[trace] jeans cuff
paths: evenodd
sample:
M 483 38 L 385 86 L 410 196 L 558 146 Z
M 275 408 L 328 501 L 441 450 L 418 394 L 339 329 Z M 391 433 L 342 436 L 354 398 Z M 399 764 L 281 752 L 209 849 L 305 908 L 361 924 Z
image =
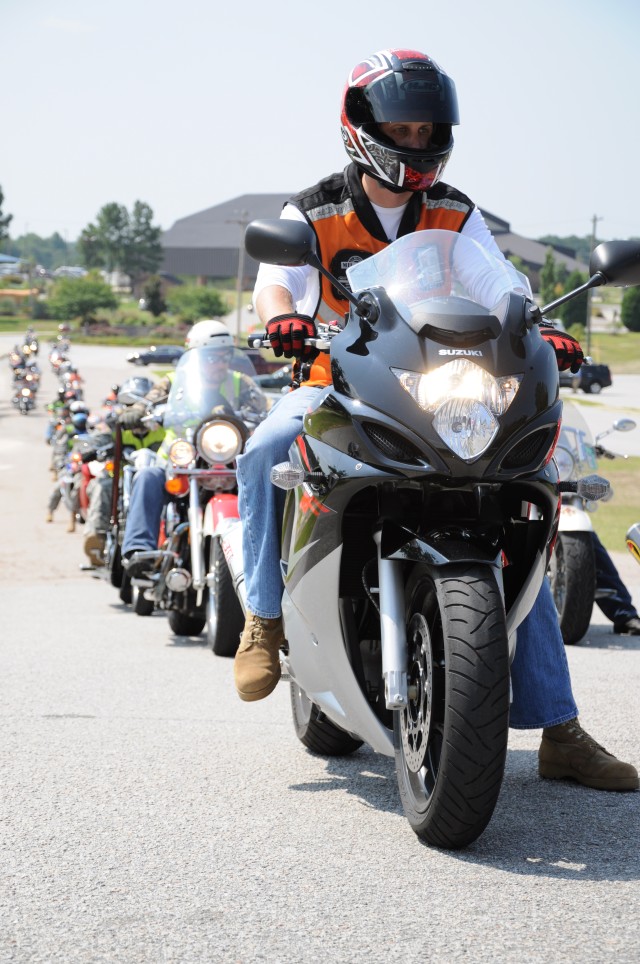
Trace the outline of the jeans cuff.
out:
M 574 712 L 569 713 L 550 721 L 531 723 L 509 723 L 510 728 L 519 730 L 542 729 L 558 725 L 576 719 L 578 715 L 577 707 Z

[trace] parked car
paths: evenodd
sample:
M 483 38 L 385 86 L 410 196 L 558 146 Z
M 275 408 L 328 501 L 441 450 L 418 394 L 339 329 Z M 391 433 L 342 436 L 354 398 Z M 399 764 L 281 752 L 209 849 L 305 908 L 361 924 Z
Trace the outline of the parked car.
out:
M 560 371 L 560 387 L 571 387 L 575 392 L 579 389 L 590 394 L 597 394 L 604 388 L 612 386 L 612 379 L 609 367 L 604 364 L 596 364 L 588 357 L 576 375 L 568 371 Z
M 158 346 L 152 346 L 148 349 L 133 352 L 127 357 L 127 361 L 135 365 L 142 366 L 152 364 L 169 364 L 176 365 L 185 350 L 185 346 L 165 345 Z

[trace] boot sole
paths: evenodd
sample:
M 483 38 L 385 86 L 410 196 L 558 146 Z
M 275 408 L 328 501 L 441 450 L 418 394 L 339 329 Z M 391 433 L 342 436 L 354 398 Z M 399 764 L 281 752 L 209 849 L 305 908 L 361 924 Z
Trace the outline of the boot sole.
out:
M 554 764 L 539 765 L 539 774 L 542 779 L 558 780 L 563 779 L 573 781 L 590 788 L 615 792 L 621 792 L 638 790 L 640 786 L 639 778 L 632 778 L 624 779 L 614 782 L 604 779 L 589 779 L 574 771 L 569 771 L 565 768 Z
M 247 702 L 252 702 L 262 700 L 272 693 L 280 681 L 280 675 L 275 680 L 271 681 L 266 687 L 258 691 L 252 692 L 242 691 L 237 688 L 238 695 L 241 700 Z

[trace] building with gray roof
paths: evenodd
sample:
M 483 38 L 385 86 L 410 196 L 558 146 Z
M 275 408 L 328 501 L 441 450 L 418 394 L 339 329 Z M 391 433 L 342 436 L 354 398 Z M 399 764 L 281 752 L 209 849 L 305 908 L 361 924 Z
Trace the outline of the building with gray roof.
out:
M 248 222 L 257 218 L 277 218 L 291 194 L 246 194 L 180 219 L 162 235 L 161 241 L 164 251 L 163 271 L 172 275 L 194 277 L 205 283 L 237 278 L 245 227 Z M 527 270 L 533 290 L 537 292 L 539 285 L 539 272 L 545 261 L 548 245 L 513 233 L 508 222 L 482 209 L 483 215 L 501 250 L 507 258 L 518 257 Z M 587 266 L 575 259 L 567 249 L 554 247 L 554 256 L 557 262 L 563 262 L 569 272 L 574 270 L 587 271 Z M 253 288 L 258 264 L 246 254 L 243 259 L 243 289 Z

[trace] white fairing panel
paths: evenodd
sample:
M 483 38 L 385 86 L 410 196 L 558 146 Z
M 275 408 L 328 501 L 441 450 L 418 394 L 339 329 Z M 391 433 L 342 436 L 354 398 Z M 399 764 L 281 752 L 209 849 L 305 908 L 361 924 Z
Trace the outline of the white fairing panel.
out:
M 353 672 L 344 641 L 338 606 L 341 547 L 340 545 L 296 585 L 291 597 L 285 589 L 282 604 L 285 632 L 289 645 L 289 655 L 285 663 L 293 679 L 332 722 L 368 743 L 374 750 L 390 757 L 394 753 L 392 735 L 380 722 L 372 711 L 360 688 Z

